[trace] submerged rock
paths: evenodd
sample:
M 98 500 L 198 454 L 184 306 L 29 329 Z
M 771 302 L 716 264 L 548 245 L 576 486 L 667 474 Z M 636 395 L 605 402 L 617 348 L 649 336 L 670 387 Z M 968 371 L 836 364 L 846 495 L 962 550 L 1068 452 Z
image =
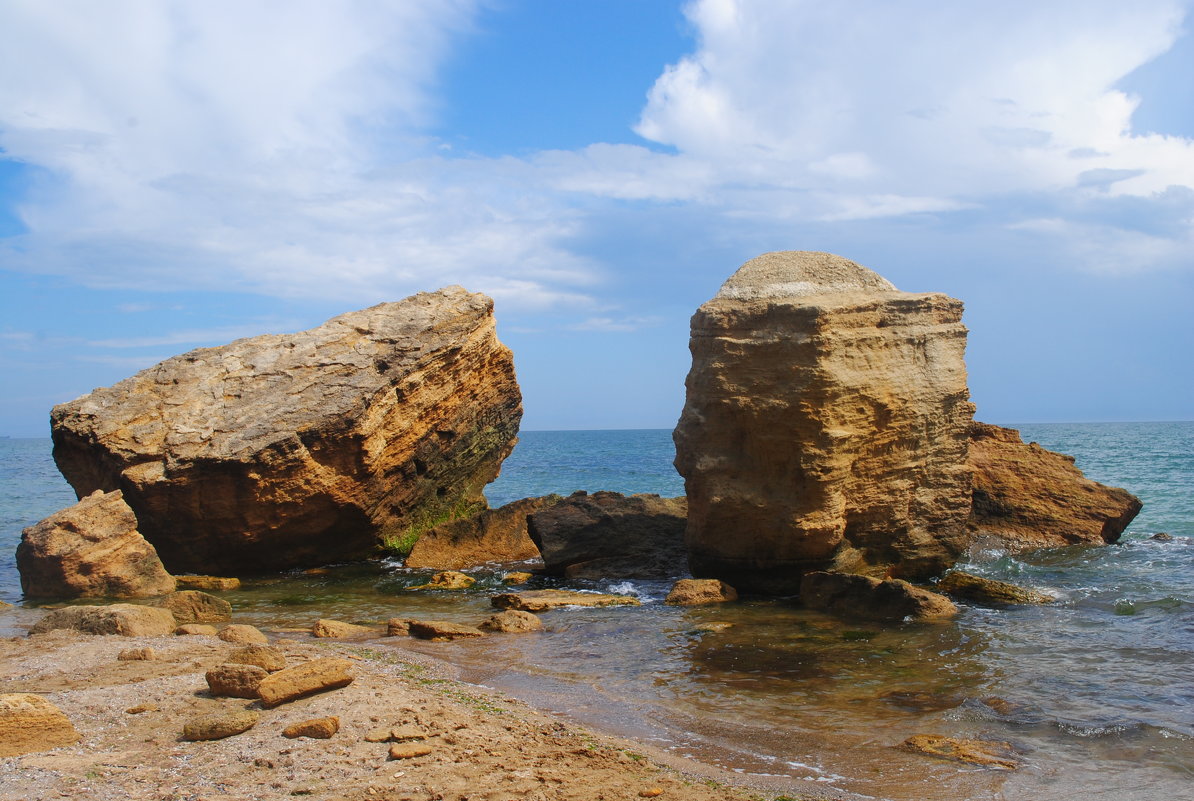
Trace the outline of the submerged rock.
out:
M 544 572 L 576 578 L 600 578 L 639 579 L 666 578 L 687 573 L 684 533 L 687 506 L 684 498 L 665 498 L 652 494 L 623 495 L 615 492 L 600 491 L 591 494 L 581 491 L 529 516 L 528 530 L 545 563 Z
M 922 734 L 912 736 L 903 742 L 900 747 L 904 750 L 971 764 L 1007 769 L 1016 769 L 1021 764 L 1011 744 L 1003 741 L 989 741 Z
M 174 591 L 175 581 L 163 566 L 155 550 L 138 531 L 136 517 L 119 490 L 107 493 L 97 490 L 77 503 L 25 529 L 16 550 L 16 560 L 24 596 L 37 598 L 114 597 L 138 598 L 160 595 Z
M 665 603 L 676 605 L 699 605 L 713 603 L 719 603 L 737 600 L 738 595 L 735 589 L 724 582 L 714 579 L 682 579 L 676 582 L 665 599 Z
M 539 550 L 528 534 L 528 516 L 561 500 L 558 494 L 519 500 L 496 509 L 483 511 L 473 516 L 441 524 L 427 530 L 419 538 L 405 560 L 405 567 L 447 569 L 457 570 L 493 562 L 513 562 L 529 560 L 539 556 Z
M 881 580 L 868 576 L 827 572 L 814 572 L 805 575 L 800 588 L 800 600 L 805 606 L 838 616 L 870 619 L 885 622 L 899 622 L 909 618 L 916 620 L 937 620 L 950 618 L 958 613 L 957 607 L 945 596 L 913 586 L 907 582 L 899 579 Z
M 327 638 L 342 639 L 372 637 L 378 633 L 368 627 L 330 619 L 318 619 L 312 627 L 312 635 L 317 638 Z
M 453 590 L 468 589 L 476 583 L 476 579 L 458 571 L 442 571 L 433 575 L 426 584 L 411 587 L 411 589 L 426 589 Z
M 1043 604 L 1056 600 L 1050 596 L 1005 582 L 991 579 L 956 570 L 952 570 L 944 575 L 935 588 L 952 596 L 979 603 L 1000 605 L 1011 604 Z
M 411 620 L 408 624 L 408 632 L 411 637 L 439 642 L 465 638 L 481 637 L 485 635 L 484 631 L 476 627 L 447 621 L 419 620 Z
M 538 612 L 567 607 L 600 607 L 607 606 L 640 605 L 640 600 L 629 596 L 548 589 L 527 591 L 519 593 L 502 593 L 491 598 L 491 603 L 495 608 L 533 612 Z
M 238 572 L 306 566 L 368 555 L 384 540 L 407 549 L 422 529 L 485 505 L 482 491 L 513 447 L 522 409 L 510 352 L 496 338 L 491 299 L 456 286 L 336 317 L 317 328 L 294 334 L 261 336 L 183 354 L 54 409 L 51 416 L 55 461 L 81 498 L 96 490 L 122 490 L 145 536 L 173 571 Z
M 1075 466 L 1073 457 L 1047 450 L 1035 443 L 1024 444 L 1018 431 L 977 422 L 971 426 L 967 463 L 973 471 L 973 504 L 968 524 L 972 536 L 981 541 L 995 541 L 1001 546 L 1015 551 L 1080 544 L 1103 544 L 1115 542 L 1142 507 L 1140 500 L 1124 489 L 1106 486 L 1088 479 Z
M 964 464 L 972 415 L 963 357 L 966 339 L 961 302 L 945 295 L 902 293 L 874 271 L 825 252 L 768 253 L 744 264 L 693 317 L 686 403 L 675 433 L 677 470 L 684 476 L 689 505 L 687 543 L 693 575 L 721 578 L 743 591 L 794 594 L 805 571 L 835 568 L 927 578 L 952 564 L 966 546 L 965 524 L 970 505 L 969 471 Z

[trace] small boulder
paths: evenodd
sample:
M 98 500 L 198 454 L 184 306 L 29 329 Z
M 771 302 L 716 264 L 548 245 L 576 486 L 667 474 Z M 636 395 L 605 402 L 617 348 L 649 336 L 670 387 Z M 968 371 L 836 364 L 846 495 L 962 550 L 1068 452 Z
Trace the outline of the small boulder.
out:
M 292 738 L 306 737 L 317 739 L 328 739 L 338 732 L 340 725 L 340 721 L 337 715 L 303 721 L 290 725 L 283 730 L 283 737 Z
M 264 668 L 254 665 L 239 663 L 225 663 L 206 672 L 205 677 L 212 695 L 218 697 L 257 698 L 259 685 L 269 674 Z
M 476 627 L 445 621 L 410 621 L 409 627 L 410 635 L 417 638 L 440 642 L 463 638 L 478 637 L 485 636 L 483 631 Z
M 172 593 L 157 601 L 157 605 L 171 611 L 179 624 L 194 623 L 205 623 L 210 624 L 228 622 L 231 618 L 231 605 L 225 600 L 201 591 L 193 590 L 183 590 Z
M 117 657 L 118 661 L 150 661 L 156 659 L 156 651 L 151 647 L 136 648 L 121 650 Z
M 479 628 L 486 631 L 509 633 L 520 633 L 541 630 L 543 626 L 541 619 L 532 613 L 520 610 L 508 610 L 493 615 L 480 624 Z
M 181 739 L 189 741 L 207 741 L 220 739 L 239 734 L 252 728 L 259 720 L 259 713 L 253 710 L 243 709 L 229 709 L 216 712 L 203 714 L 192 717 L 184 725 Z
M 198 635 L 203 636 L 217 636 L 217 629 L 213 626 L 209 624 L 188 623 L 178 626 L 174 631 L 174 635 L 185 636 L 189 635 L 192 636 Z
M 177 583 L 177 590 L 232 591 L 240 588 L 241 582 L 239 578 L 231 577 L 222 577 L 199 575 L 183 575 L 174 577 Z
M 1150 538 L 1151 540 L 1163 542 L 1170 542 L 1174 540 L 1173 535 L 1165 532 L 1160 532 L 1153 534 Z
M 247 624 L 230 624 L 219 631 L 217 636 L 224 641 L 236 644 L 254 644 L 263 645 L 268 644 L 269 641 L 265 634 L 255 627 Z
M 390 618 L 387 622 L 387 636 L 410 636 L 410 626 L 411 620 L 406 618 Z
M 961 571 L 953 570 L 945 574 L 937 584 L 937 589 L 949 595 L 983 604 L 1001 605 L 1016 604 L 1041 604 L 1054 602 L 1054 598 L 1044 594 L 1008 583 L 975 575 Z
M 312 626 L 312 635 L 317 638 L 328 638 L 343 639 L 375 636 L 376 632 L 370 628 L 340 621 L 327 619 L 320 619 Z
M 257 666 L 269 672 L 275 672 L 286 668 L 286 659 L 281 650 L 272 646 L 255 644 L 250 644 L 234 650 L 227 656 L 227 662 L 231 663 Z
M 431 754 L 433 750 L 430 745 L 420 742 L 407 742 L 403 743 L 394 743 L 389 750 L 389 758 L 393 760 L 408 759 Z
M 839 616 L 863 618 L 886 622 L 900 622 L 907 618 L 918 620 L 934 620 L 950 618 L 957 614 L 957 607 L 942 595 L 915 587 L 907 582 L 899 579 L 881 580 L 867 576 L 843 573 L 819 572 L 806 573 L 800 585 L 800 599 L 805 606 Z
M 1003 741 L 988 741 L 921 734 L 912 736 L 903 742 L 900 747 L 904 750 L 971 764 L 1006 769 L 1017 769 L 1020 763 L 1011 744 Z
M 349 660 L 336 658 L 319 658 L 273 673 L 263 680 L 257 690 L 264 706 L 272 707 L 313 694 L 343 687 L 355 680 L 350 671 L 352 664 Z
M 52 703 L 39 695 L 23 693 L 0 694 L 0 758 L 44 751 L 75 743 L 82 737 L 67 717 Z
M 117 635 L 133 637 L 169 636 L 176 627 L 176 620 L 168 609 L 123 603 L 105 606 L 74 606 L 53 610 L 31 628 L 31 633 L 36 634 L 58 629 L 67 629 L 95 635 Z
M 511 585 L 518 585 L 527 583 L 533 578 L 533 574 L 529 572 L 519 571 L 513 571 L 504 574 L 501 579 L 504 584 Z
M 738 594 L 734 588 L 722 581 L 715 579 L 681 579 L 675 583 L 664 602 L 675 605 L 697 605 L 727 602 L 737 600 Z
M 520 593 L 504 593 L 491 597 L 491 605 L 499 609 L 514 609 L 532 612 L 538 612 L 565 607 L 595 607 L 628 605 L 635 606 L 640 605 L 640 600 L 629 596 L 548 589 L 528 591 Z
M 428 583 L 411 588 L 414 589 L 424 589 L 455 590 L 466 589 L 476 584 L 474 578 L 458 571 L 444 571 L 434 574 Z

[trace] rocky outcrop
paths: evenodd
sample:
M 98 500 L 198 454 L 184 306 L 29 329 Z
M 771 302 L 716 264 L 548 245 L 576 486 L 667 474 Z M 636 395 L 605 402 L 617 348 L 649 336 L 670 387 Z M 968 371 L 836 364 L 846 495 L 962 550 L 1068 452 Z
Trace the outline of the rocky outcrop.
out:
M 523 561 L 539 557 L 539 550 L 528 534 L 528 516 L 561 500 L 557 494 L 541 497 L 522 499 L 493 510 L 486 510 L 470 517 L 437 525 L 421 534 L 405 561 L 405 567 L 445 569 L 457 570 L 483 564 Z
M 116 635 L 134 637 L 146 637 L 169 636 L 177 626 L 173 613 L 166 609 L 140 605 L 119 603 L 106 606 L 74 606 L 53 610 L 35 624 L 30 630 L 33 635 L 59 629 L 73 630 L 92 635 Z
M 134 598 L 155 596 L 175 591 L 175 581 L 164 568 L 155 550 L 138 531 L 136 518 L 119 491 L 105 493 L 98 490 L 77 503 L 24 530 L 15 553 L 24 595 L 31 598 L 120 597 Z
M 546 573 L 576 578 L 604 578 L 647 579 L 672 577 L 687 573 L 684 533 L 687 508 L 684 498 L 663 498 L 653 494 L 623 495 L 619 493 L 601 491 L 590 494 L 580 491 L 528 517 L 528 531 L 544 560 Z
M 1036 443 L 1024 444 L 1018 431 L 977 422 L 971 426 L 967 463 L 973 471 L 973 502 L 968 527 L 975 540 L 992 542 L 1014 551 L 1079 544 L 1103 544 L 1115 542 L 1142 507 L 1141 501 L 1125 490 L 1106 486 L 1088 479 L 1075 466 L 1073 457 L 1047 450 Z
M 674 434 L 677 449 L 676 466 L 685 479 L 689 506 L 687 544 L 693 575 L 723 579 L 742 591 L 794 594 L 805 571 L 830 568 L 913 577 L 932 576 L 951 564 L 966 546 L 965 523 L 970 505 L 970 477 L 965 462 L 971 414 L 963 357 L 966 339 L 961 302 L 942 294 L 907 294 L 864 267 L 828 253 L 789 252 L 764 254 L 742 266 L 692 318 L 692 358 L 684 410 Z
M 804 576 L 800 588 L 800 600 L 806 607 L 846 618 L 859 618 L 891 623 L 901 622 L 907 619 L 922 621 L 941 620 L 953 617 L 958 613 L 957 607 L 943 595 L 916 587 L 903 580 L 896 579 L 882 580 L 862 575 L 827 572 L 812 572 Z
M 367 555 L 385 540 L 400 549 L 426 527 L 484 506 L 482 491 L 513 446 L 522 411 L 510 351 L 496 339 L 491 299 L 452 287 L 340 316 L 302 333 L 255 337 L 174 357 L 119 383 L 54 408 L 51 417 L 55 460 L 81 498 L 96 490 L 122 490 L 143 532 L 172 571 L 237 573 L 308 565 Z
M 0 758 L 49 750 L 76 742 L 82 737 L 67 717 L 49 701 L 39 695 L 20 693 L 0 694 Z

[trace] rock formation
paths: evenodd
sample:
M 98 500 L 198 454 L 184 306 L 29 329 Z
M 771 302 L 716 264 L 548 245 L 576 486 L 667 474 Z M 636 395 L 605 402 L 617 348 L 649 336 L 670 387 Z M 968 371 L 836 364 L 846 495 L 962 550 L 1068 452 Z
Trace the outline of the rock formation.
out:
M 497 509 L 483 511 L 473 516 L 443 523 L 423 532 L 405 560 L 405 566 L 457 570 L 486 563 L 523 561 L 539 557 L 539 550 L 528 534 L 528 516 L 559 501 L 561 496 L 550 495 L 515 501 Z
M 73 630 L 92 635 L 117 635 L 131 637 L 154 637 L 170 635 L 176 627 L 174 616 L 168 609 L 132 604 L 119 603 L 106 606 L 70 606 L 50 611 L 30 629 L 30 633 L 37 634 L 60 629 Z
M 173 592 L 176 582 L 164 568 L 155 550 L 138 531 L 136 518 L 119 491 L 106 493 L 97 490 L 75 504 L 25 529 L 16 551 L 16 563 L 21 575 L 22 590 L 26 597 L 72 598 L 77 597 L 147 597 Z
M 260 336 L 176 356 L 121 382 L 54 408 L 51 416 L 55 460 L 81 498 L 98 489 L 122 491 L 143 532 L 173 572 L 239 572 L 300 566 L 368 555 L 381 541 L 412 542 L 421 529 L 484 505 L 482 491 L 513 446 L 522 410 L 510 352 L 496 339 L 491 299 L 455 286 L 333 318 L 317 328 L 296 334 Z
M 966 545 L 965 521 L 970 507 L 970 475 L 964 463 L 973 408 L 969 401 L 963 357 L 966 339 L 961 302 L 945 295 L 904 293 L 865 267 L 830 254 L 806 252 L 767 253 L 743 265 L 693 317 L 686 404 L 674 435 L 677 448 L 676 467 L 685 479 L 689 506 L 687 547 L 694 576 L 720 578 L 747 592 L 796 593 L 803 572 L 829 568 L 912 577 L 931 576 L 951 564 Z
M 545 572 L 575 578 L 666 578 L 686 574 L 684 542 L 686 507 L 685 498 L 665 498 L 652 494 L 623 495 L 619 493 L 602 491 L 591 494 L 581 491 L 531 515 L 528 520 L 528 530 L 545 563 Z
M 882 580 L 869 576 L 832 572 L 810 572 L 803 577 L 800 592 L 801 602 L 807 607 L 846 618 L 860 618 L 896 624 L 907 619 L 923 621 L 949 619 L 958 613 L 957 607 L 943 595 L 916 587 L 901 579 Z
M 1106 486 L 1088 479 L 1074 465 L 1074 458 L 1044 449 L 1036 443 L 1025 444 L 1016 430 L 975 422 L 971 428 L 968 464 L 973 470 L 973 506 L 967 527 L 976 540 L 989 541 L 1013 551 L 1078 544 L 1113 544 L 1142 507 L 1141 501 L 1125 490 Z

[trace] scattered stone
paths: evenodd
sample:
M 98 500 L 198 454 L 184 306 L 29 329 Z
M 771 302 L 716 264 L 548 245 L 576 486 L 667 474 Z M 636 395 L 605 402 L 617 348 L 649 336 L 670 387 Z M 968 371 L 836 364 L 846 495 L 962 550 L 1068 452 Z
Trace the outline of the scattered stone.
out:
M 327 619 L 320 619 L 312 626 L 312 635 L 317 638 L 333 638 L 340 639 L 375 636 L 376 632 L 370 628 L 340 621 Z
M 411 620 L 406 618 L 390 618 L 387 622 L 387 636 L 410 636 L 410 626 Z
M 511 352 L 497 340 L 491 299 L 456 286 L 339 316 L 312 330 L 293 334 L 260 336 L 176 356 L 118 383 L 54 408 L 51 414 L 55 461 L 78 494 L 122 488 L 145 536 L 155 544 L 165 563 L 192 572 L 234 573 L 303 567 L 370 556 L 382 540 L 416 537 L 427 523 L 463 507 L 484 506 L 483 487 L 495 477 L 515 442 L 522 411 Z
M 1003 741 L 989 741 L 920 734 L 912 736 L 903 742 L 900 747 L 904 750 L 982 766 L 1009 769 L 1016 769 L 1021 765 L 1011 744 Z
M 159 711 L 160 707 L 156 704 L 150 703 L 143 703 L 130 707 L 125 710 L 125 714 L 135 715 Z
M 431 754 L 433 750 L 430 746 L 424 743 L 416 742 L 406 742 L 404 743 L 394 743 L 389 750 L 389 758 L 393 760 L 408 759 Z
M 502 577 L 502 583 L 510 585 L 518 585 L 527 583 L 533 578 L 533 574 L 529 572 L 517 571 L 505 573 Z
M 178 589 L 183 590 L 224 591 L 233 591 L 241 588 L 241 582 L 239 578 L 231 577 L 222 577 L 199 575 L 182 575 L 175 577 Z
M 174 631 L 174 635 L 185 636 L 190 635 L 217 636 L 217 629 L 212 625 L 208 624 L 188 623 L 177 627 Z
M 147 606 L 120 603 L 106 606 L 71 606 L 51 611 L 31 628 L 31 633 L 36 634 L 58 629 L 67 629 L 95 635 L 117 635 L 133 637 L 169 636 L 176 627 L 175 619 L 169 610 Z
M 1012 584 L 975 575 L 961 571 L 954 570 L 945 574 L 937 584 L 936 589 L 955 597 L 984 604 L 1000 605 L 1011 604 L 1043 604 L 1056 600 L 1050 596 Z
M 1024 444 L 1017 430 L 976 422 L 970 428 L 970 443 L 967 464 L 973 471 L 973 502 L 968 524 L 972 536 L 980 541 L 994 540 L 1003 547 L 1015 551 L 1086 543 L 1098 545 L 1115 542 L 1142 507 L 1140 500 L 1125 490 L 1106 486 L 1088 479 L 1075 466 L 1073 457 L 1047 450 L 1035 443 Z
M 500 609 L 514 609 L 532 612 L 538 612 L 571 606 L 594 607 L 627 605 L 634 606 L 640 605 L 640 600 L 629 596 L 548 589 L 527 591 L 520 593 L 505 593 L 494 596 L 490 601 L 493 606 Z
M 684 498 L 664 498 L 651 494 L 625 496 L 615 492 L 577 492 L 549 507 L 531 514 L 528 520 L 528 533 L 543 556 L 545 573 L 576 578 L 660 579 L 688 572 L 684 539 L 687 504 Z
M 321 718 L 313 719 L 293 724 L 284 729 L 283 736 L 291 738 L 307 737 L 317 739 L 328 739 L 338 732 L 341 723 L 337 716 L 329 716 Z
M 227 656 L 227 663 L 254 665 L 270 672 L 275 672 L 286 668 L 286 658 L 280 649 L 268 645 L 250 644 L 234 650 Z
M 693 575 L 722 578 L 741 591 L 786 595 L 796 592 L 804 571 L 839 569 L 925 579 L 952 565 L 968 545 L 965 526 L 970 507 L 970 475 L 965 463 L 974 406 L 969 402 L 964 355 L 966 340 L 961 301 L 938 293 L 904 293 L 868 268 L 827 252 L 767 252 L 743 265 L 692 318 L 690 346 L 693 356 L 684 409 L 674 433 L 677 469 L 685 479 L 689 508 L 686 538 Z
M 839 616 L 864 618 L 893 623 L 909 618 L 916 620 L 936 620 L 950 618 L 957 614 L 958 608 L 944 596 L 919 588 L 899 579 L 880 580 L 872 577 L 844 573 L 812 572 L 804 576 L 800 589 L 800 600 L 805 606 Z
M 457 570 L 491 562 L 516 562 L 539 557 L 539 551 L 529 536 L 527 528 L 527 516 L 560 501 L 560 495 L 522 499 L 496 509 L 486 510 L 472 516 L 438 525 L 424 532 L 405 560 L 405 566 Z
M 493 615 L 480 624 L 479 628 L 483 630 L 506 633 L 520 633 L 541 630 L 543 626 L 541 619 L 532 613 L 521 610 L 508 610 Z
M 182 739 L 188 741 L 206 741 L 220 739 L 239 734 L 252 728 L 259 720 L 259 713 L 253 710 L 243 709 L 228 709 L 199 715 L 190 718 L 183 726 Z
M 428 583 L 410 588 L 414 589 L 426 589 L 455 590 L 466 589 L 475 584 L 475 579 L 463 573 L 456 571 L 443 571 L 433 575 Z
M 269 643 L 268 637 L 256 627 L 245 624 L 230 624 L 219 631 L 218 638 L 224 641 L 236 644 L 253 644 L 264 645 Z
M 179 624 L 195 623 L 208 624 L 228 622 L 231 618 L 231 605 L 225 600 L 201 591 L 193 590 L 183 590 L 172 593 L 157 601 L 157 605 L 171 611 Z
M 1174 540 L 1173 535 L 1163 532 L 1158 532 L 1149 538 L 1156 541 L 1169 542 Z
M 409 624 L 409 634 L 416 638 L 439 642 L 463 638 L 478 637 L 484 636 L 484 632 L 475 627 L 446 621 L 432 621 L 412 620 Z
M 0 758 L 44 751 L 75 743 L 82 737 L 67 717 L 52 703 L 39 695 L 22 693 L 0 694 Z
M 127 649 L 120 651 L 117 657 L 118 661 L 150 661 L 156 659 L 156 651 L 151 647 L 141 647 L 137 648 Z
M 737 600 L 738 596 L 737 591 L 726 583 L 716 579 L 681 579 L 675 583 L 664 602 L 675 605 L 698 605 L 727 602 Z
M 305 696 L 346 686 L 352 682 L 354 678 L 350 671 L 353 662 L 345 659 L 331 658 L 320 658 L 273 673 L 263 680 L 257 690 L 264 706 L 273 707 Z
M 261 683 L 269 674 L 263 667 L 241 663 L 226 663 L 207 671 L 205 677 L 212 695 L 218 697 L 232 697 L 254 699 L 258 697 L 258 689 Z
M 137 519 L 119 490 L 107 493 L 97 490 L 75 504 L 25 529 L 16 550 L 16 560 L 24 596 L 43 598 L 111 597 L 142 598 L 173 592 L 176 582 L 164 568 L 155 549 L 137 530 Z

